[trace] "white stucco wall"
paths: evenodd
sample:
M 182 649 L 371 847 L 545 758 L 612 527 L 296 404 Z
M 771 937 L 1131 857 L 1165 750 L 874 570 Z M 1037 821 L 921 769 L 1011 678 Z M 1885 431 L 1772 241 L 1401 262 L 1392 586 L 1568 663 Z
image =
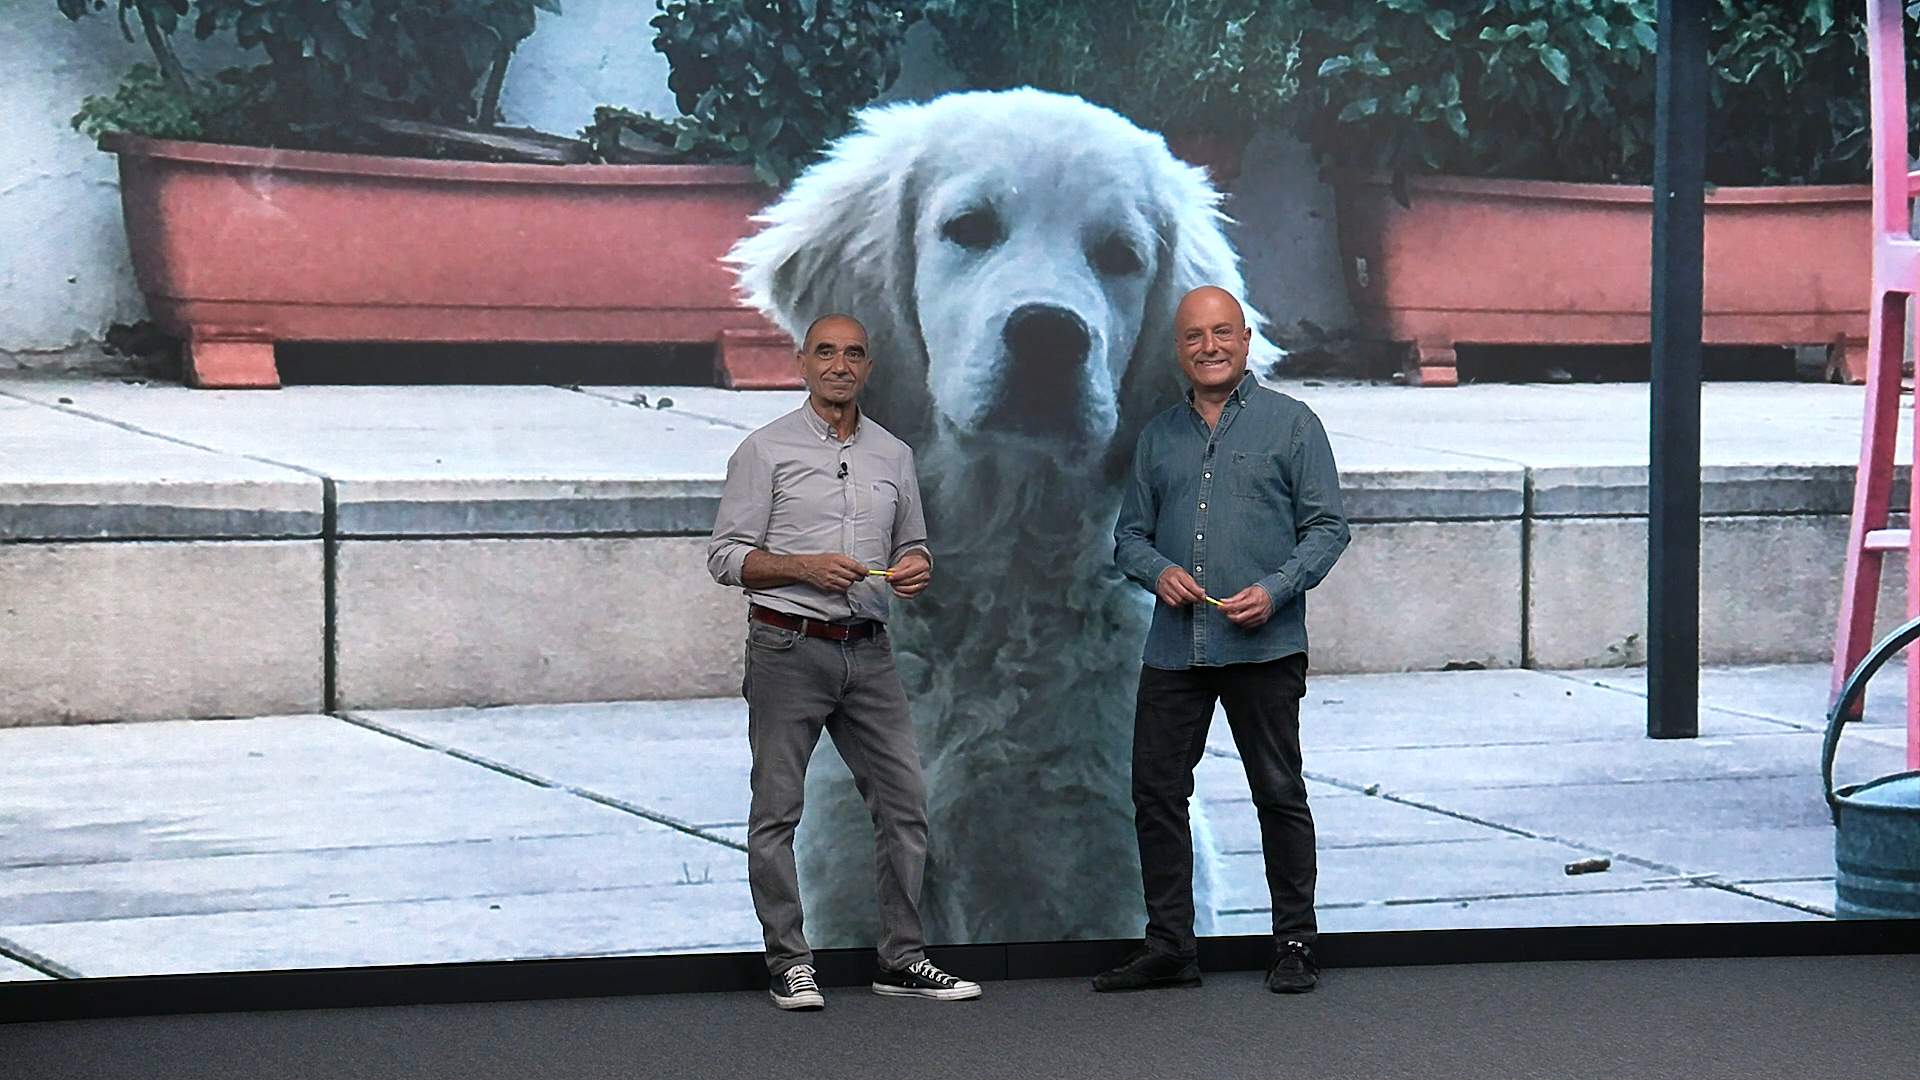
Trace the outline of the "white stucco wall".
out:
M 111 17 L 71 23 L 59 15 L 52 0 L 0 0 L 0 353 L 52 351 L 99 340 L 110 323 L 140 319 L 144 314 L 126 250 L 113 161 L 67 124 L 83 97 L 109 92 L 129 65 L 150 59 L 144 43 L 125 43 Z M 510 70 L 501 105 L 507 122 L 564 134 L 576 134 L 600 103 L 668 114 L 674 111 L 665 59 L 651 48 L 653 4 L 640 0 L 566 0 L 564 16 L 541 14 L 539 30 L 523 44 Z M 1228 210 L 1239 222 L 1235 232 L 1254 299 L 1283 332 L 1303 317 L 1333 329 L 1351 321 L 1335 261 L 1330 200 L 1296 143 L 1264 134 L 1252 149 Z M 890 98 L 921 101 L 953 87 L 957 80 L 939 59 L 929 29 L 918 26 L 910 36 L 901 78 Z M 176 38 L 185 61 L 196 70 L 210 72 L 245 59 L 234 50 L 202 47 L 185 32 Z
M 0 351 L 54 350 L 97 339 L 110 322 L 140 318 L 144 308 L 134 284 L 121 221 L 114 161 L 68 125 L 84 96 L 109 93 L 130 65 L 151 59 L 145 44 L 126 43 L 111 15 L 72 23 L 59 14 L 52 0 L 3 0 L 0 4 Z M 196 48 L 188 33 L 180 44 L 185 61 L 213 70 L 224 65 L 219 52 Z

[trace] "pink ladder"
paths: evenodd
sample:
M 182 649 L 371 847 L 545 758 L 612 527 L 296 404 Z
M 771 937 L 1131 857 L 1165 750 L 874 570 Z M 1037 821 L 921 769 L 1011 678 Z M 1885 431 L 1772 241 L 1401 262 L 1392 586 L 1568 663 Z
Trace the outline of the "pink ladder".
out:
M 1873 184 L 1872 287 L 1863 432 L 1834 659 L 1833 693 L 1837 695 L 1847 676 L 1871 649 L 1884 555 L 1904 551 L 1908 569 L 1907 617 L 1920 617 L 1920 546 L 1912 541 L 1912 528 L 1889 528 L 1892 482 L 1902 399 L 1902 374 L 1909 298 L 1920 292 L 1920 243 L 1911 236 L 1910 200 L 1920 188 L 1920 173 L 1909 173 L 1903 14 L 1904 0 L 1867 0 L 1867 42 L 1869 57 Z M 1907 767 L 1920 770 L 1920 660 L 1909 657 Z M 1920 521 L 1920 484 L 1909 484 L 1909 521 Z

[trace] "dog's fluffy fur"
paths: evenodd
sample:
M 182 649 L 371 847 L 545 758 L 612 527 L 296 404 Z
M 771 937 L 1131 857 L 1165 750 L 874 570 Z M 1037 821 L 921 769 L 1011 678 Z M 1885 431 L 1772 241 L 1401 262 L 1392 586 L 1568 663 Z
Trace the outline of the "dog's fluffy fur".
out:
M 1238 264 L 1205 172 L 1175 160 L 1160 137 L 1079 98 L 1027 90 L 951 94 L 928 103 L 874 108 L 758 220 L 763 227 L 730 253 L 744 298 L 796 338 L 817 314 L 844 310 L 865 322 L 875 365 L 862 407 L 916 448 L 935 555 L 935 583 L 920 599 L 895 604 L 894 639 L 930 787 L 930 850 L 923 906 L 930 941 L 968 942 L 1138 936 L 1144 920 L 1129 780 L 1134 689 L 1152 598 L 1113 570 L 1111 533 L 1122 481 L 1141 425 L 1182 392 L 1173 350 L 1173 310 L 1187 289 L 1210 283 L 1244 296 Z M 843 765 L 820 761 L 810 771 L 798 856 L 814 946 L 867 945 L 874 927 L 872 829 Z M 1205 824 L 1196 813 L 1196 904 L 1203 930 L 1211 915 Z M 1256 334 L 1252 363 L 1270 365 L 1278 350 Z

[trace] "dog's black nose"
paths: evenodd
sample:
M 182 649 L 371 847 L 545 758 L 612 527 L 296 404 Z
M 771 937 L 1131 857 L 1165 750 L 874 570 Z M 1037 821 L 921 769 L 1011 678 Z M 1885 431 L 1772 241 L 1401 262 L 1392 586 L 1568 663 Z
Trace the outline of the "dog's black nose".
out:
M 1090 344 L 1090 333 L 1084 321 L 1075 312 L 1059 306 L 1035 303 L 1021 306 L 1010 314 L 1003 329 L 1003 339 L 1009 355 L 1018 363 L 1047 363 L 1068 365 L 1077 380 L 1079 363 L 1086 357 Z M 1021 372 L 1018 377 L 1025 378 L 1031 373 Z
M 1007 361 L 1000 375 L 995 399 L 997 413 L 1012 430 L 1053 439 L 1076 439 L 1085 433 L 1087 419 L 1085 412 L 1087 366 L 1092 345 L 1091 333 L 1085 321 L 1069 308 L 1036 302 L 1018 307 L 1007 317 L 1002 332 Z

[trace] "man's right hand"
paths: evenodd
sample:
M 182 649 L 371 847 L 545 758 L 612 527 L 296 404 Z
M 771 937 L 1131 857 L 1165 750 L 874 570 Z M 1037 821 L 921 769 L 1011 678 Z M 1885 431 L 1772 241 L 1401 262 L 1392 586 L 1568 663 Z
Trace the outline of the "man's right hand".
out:
M 867 570 L 863 564 L 846 555 L 834 553 L 793 557 L 799 564 L 801 578 L 806 583 L 823 591 L 844 593 L 854 584 L 866 578 Z
M 1183 567 L 1175 565 L 1164 569 L 1157 580 L 1155 590 L 1160 601 L 1174 607 L 1181 607 L 1204 601 L 1206 593 Z

